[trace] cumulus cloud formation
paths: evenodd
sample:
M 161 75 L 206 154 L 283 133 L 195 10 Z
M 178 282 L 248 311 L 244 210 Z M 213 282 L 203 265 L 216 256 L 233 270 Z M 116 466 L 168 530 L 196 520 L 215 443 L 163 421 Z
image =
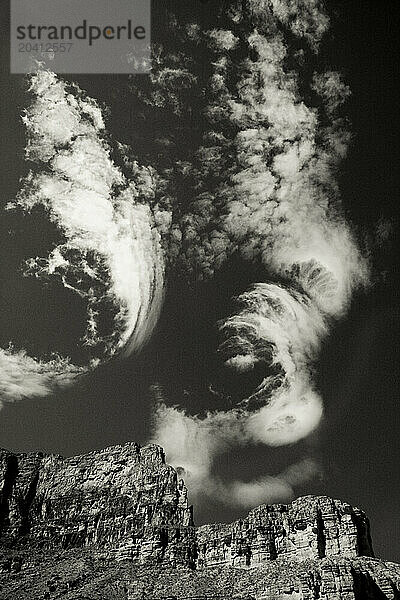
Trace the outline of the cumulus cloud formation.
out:
M 257 441 L 257 433 L 252 431 L 252 425 L 246 422 L 246 415 L 238 411 L 209 413 L 206 418 L 189 416 L 176 407 L 172 408 L 160 403 L 157 409 L 156 420 L 158 427 L 154 439 L 166 449 L 168 461 L 178 468 L 180 474 L 188 485 L 192 497 L 202 502 L 208 497 L 218 498 L 220 502 L 235 507 L 249 508 L 261 503 L 281 501 L 292 498 L 296 487 L 320 475 L 321 469 L 317 461 L 309 456 L 293 464 L 275 476 L 267 475 L 248 481 L 224 481 L 219 477 L 212 474 L 213 463 L 217 455 L 230 450 L 235 446 Z M 255 415 L 254 424 L 262 430 L 266 423 L 270 425 L 270 421 L 265 416 Z M 263 442 L 268 443 L 264 436 Z
M 274 446 L 292 444 L 308 436 L 319 425 L 323 412 L 323 403 L 313 383 L 313 368 L 322 342 L 335 320 L 346 312 L 353 290 L 368 281 L 368 266 L 359 252 L 355 238 L 343 215 L 335 173 L 346 153 L 349 137 L 346 121 L 338 113 L 350 92 L 336 72 L 302 74 L 302 64 L 311 62 L 330 23 L 319 2 L 285 1 L 253 3 L 230 10 L 231 25 L 205 34 L 213 53 L 212 72 L 209 78 L 209 101 L 204 110 L 209 125 L 197 154 L 196 168 L 205 178 L 219 161 L 225 171 L 223 175 L 218 172 L 212 181 L 214 189 L 203 187 L 193 201 L 191 213 L 185 216 L 182 228 L 183 256 L 189 267 L 209 278 L 230 253 L 237 252 L 246 260 L 259 262 L 264 268 L 266 278 L 238 296 L 238 313 L 227 317 L 219 326 L 223 339 L 218 350 L 227 367 L 243 374 L 263 364 L 265 376 L 256 389 L 229 411 L 209 411 L 205 417 L 194 417 L 177 407 L 168 407 L 159 401 L 154 438 L 162 443 L 172 464 L 182 467 L 189 487 L 200 496 L 217 489 L 226 502 L 240 506 L 291 497 L 294 487 L 314 477 L 320 471 L 311 457 L 275 477 L 266 476 L 251 482 L 233 482 L 227 487 L 212 474 L 215 457 L 234 445 L 263 444 Z M 297 37 L 298 43 L 289 41 L 288 30 Z

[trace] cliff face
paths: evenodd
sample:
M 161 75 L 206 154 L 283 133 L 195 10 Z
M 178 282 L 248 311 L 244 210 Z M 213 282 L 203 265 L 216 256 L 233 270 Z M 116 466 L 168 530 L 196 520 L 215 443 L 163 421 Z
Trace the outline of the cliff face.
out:
M 368 520 L 363 512 L 345 503 L 325 497 L 301 497 L 289 505 L 263 505 L 251 511 L 246 518 L 227 525 L 216 524 L 199 527 L 197 531 L 197 541 L 199 552 L 197 564 L 204 567 L 225 564 L 236 566 L 251 565 L 282 557 L 292 558 L 298 560 L 323 558 L 327 556 L 373 556 Z
M 231 524 L 213 524 L 195 528 L 185 486 L 172 467 L 165 465 L 163 450 L 154 444 L 142 448 L 135 444 L 127 444 L 72 458 L 38 454 L 16 455 L 6 451 L 0 453 L 0 599 L 107 598 L 134 600 L 138 598 L 237 598 L 261 600 L 289 599 L 351 600 L 400 599 L 400 567 L 374 559 L 368 520 L 362 511 L 345 503 L 325 497 L 302 497 L 287 505 L 261 506 L 251 511 L 246 517 Z
M 59 456 L 38 454 L 14 455 L 3 450 L 0 455 L 1 472 L 0 477 L 0 538 L 12 543 L 27 535 L 32 542 L 39 542 L 42 548 L 58 546 L 65 548 L 93 546 L 98 553 L 119 559 L 128 559 L 141 562 L 152 559 L 158 562 L 165 561 L 174 564 L 192 565 L 194 559 L 195 545 L 192 512 L 187 500 L 187 490 L 173 468 L 165 464 L 163 450 L 153 444 L 142 448 L 136 444 L 128 444 L 81 456 L 65 459 Z

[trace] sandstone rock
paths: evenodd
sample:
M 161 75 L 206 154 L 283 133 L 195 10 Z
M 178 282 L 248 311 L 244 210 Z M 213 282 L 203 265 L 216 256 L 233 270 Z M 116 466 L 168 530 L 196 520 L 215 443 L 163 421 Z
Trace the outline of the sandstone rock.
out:
M 326 497 L 307 496 L 298 499 L 288 505 L 259 506 L 250 512 L 246 518 L 227 525 L 215 524 L 197 528 L 198 556 L 197 564 L 202 567 L 230 564 L 234 566 L 244 565 L 248 566 L 268 560 L 273 560 L 280 556 L 294 557 L 300 560 L 309 558 L 315 559 L 338 555 L 349 556 L 373 556 L 373 552 L 368 519 L 362 511 L 343 502 Z
M 186 488 L 172 467 L 166 465 L 163 450 L 154 444 L 141 448 L 136 444 L 127 444 L 80 456 L 65 459 L 59 456 L 38 454 L 14 455 L 2 450 L 0 457 L 3 484 L 1 495 L 0 532 L 1 538 L 11 541 L 28 534 L 31 541 L 40 542 L 42 546 L 81 547 L 92 545 L 99 551 L 119 559 L 126 558 L 142 562 L 150 560 L 189 564 L 194 560 L 195 544 L 192 511 L 188 504 Z
M 305 496 L 289 504 L 263 505 L 252 510 L 246 517 L 231 524 L 212 524 L 195 528 L 185 486 L 172 467 L 166 465 L 163 450 L 155 445 L 141 446 L 131 443 L 71 458 L 35 453 L 18 455 L 0 450 L 0 600 L 51 600 L 58 598 L 81 600 L 207 599 L 211 600 L 400 600 L 400 566 L 374 558 L 368 520 L 362 511 L 343 502 L 326 497 Z

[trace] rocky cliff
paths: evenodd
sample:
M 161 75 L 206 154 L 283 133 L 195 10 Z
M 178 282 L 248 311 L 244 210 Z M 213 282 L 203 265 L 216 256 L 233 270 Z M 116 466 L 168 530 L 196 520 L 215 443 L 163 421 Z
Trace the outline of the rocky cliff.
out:
M 283 557 L 293 558 L 298 560 L 323 558 L 327 556 L 373 556 L 373 552 L 368 520 L 362 511 L 345 503 L 325 497 L 301 497 L 289 505 L 262 505 L 251 511 L 245 519 L 229 524 L 216 524 L 199 527 L 196 535 L 198 552 L 197 565 L 203 567 L 227 564 L 234 566 L 248 566 Z
M 374 558 L 368 520 L 362 511 L 343 502 L 325 497 L 302 497 L 287 505 L 261 506 L 252 510 L 246 517 L 231 524 L 213 524 L 195 528 L 185 486 L 172 467 L 166 465 L 163 450 L 155 445 L 141 446 L 131 443 L 72 458 L 39 454 L 18 455 L 0 450 L 0 600 L 31 599 L 124 599 L 128 600 L 166 598 L 234 598 L 262 600 L 289 599 L 351 600 L 400 599 L 400 566 Z
M 165 464 L 163 449 L 153 444 L 142 448 L 136 444 L 126 444 L 81 456 L 65 459 L 59 456 L 38 454 L 16 455 L 2 450 L 0 456 L 2 490 L 0 500 L 0 539 L 13 544 L 24 536 L 43 547 L 58 547 L 67 548 L 93 546 L 99 554 L 118 559 L 124 558 L 142 563 L 151 560 L 158 562 L 166 561 L 174 566 L 178 563 L 192 565 L 195 553 L 195 542 L 192 512 L 187 500 L 187 490 L 173 468 Z

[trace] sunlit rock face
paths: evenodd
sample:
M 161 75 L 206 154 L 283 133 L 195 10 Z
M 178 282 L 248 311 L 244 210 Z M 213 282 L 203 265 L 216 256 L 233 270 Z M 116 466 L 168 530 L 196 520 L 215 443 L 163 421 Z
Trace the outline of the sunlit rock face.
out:
M 373 556 L 368 519 L 362 511 L 338 500 L 325 497 L 306 496 L 295 500 L 292 504 L 263 505 L 254 509 L 243 519 L 230 524 L 215 524 L 199 527 L 197 531 L 197 539 L 199 551 L 198 563 L 204 567 L 224 564 L 236 566 L 249 566 L 276 559 L 280 556 L 297 559 L 319 559 L 328 556 Z
M 188 504 L 186 487 L 173 468 L 165 464 L 163 449 L 156 445 L 149 445 L 142 448 L 136 444 L 127 444 L 71 458 L 39 454 L 16 455 L 2 451 L 3 479 L 1 523 L 3 538 L 15 541 L 25 535 L 47 546 L 59 545 L 64 548 L 93 546 L 98 552 L 104 550 L 117 558 L 143 562 L 149 560 L 164 561 L 202 568 L 219 565 L 249 566 L 282 556 L 298 559 L 318 559 L 327 556 L 373 556 L 368 520 L 363 512 L 345 503 L 325 497 L 310 496 L 299 498 L 291 504 L 263 505 L 254 509 L 243 519 L 230 524 L 203 525 L 194 531 L 191 509 Z
M 0 453 L 0 595 L 1 600 L 46 599 L 101 599 L 128 600 L 172 598 L 178 599 L 201 598 L 271 600 L 367 600 L 398 599 L 400 591 L 400 566 L 374 558 L 367 517 L 362 511 L 343 502 L 326 497 L 304 496 L 288 504 L 262 505 L 250 511 L 246 517 L 231 524 L 211 524 L 195 528 L 185 486 L 172 467 L 166 465 L 162 448 L 156 445 L 141 446 L 130 443 L 70 458 L 38 453 L 16 455 L 3 449 Z
M 186 488 L 172 467 L 165 464 L 164 453 L 160 447 L 152 445 L 141 448 L 136 444 L 127 444 L 80 456 L 65 459 L 59 456 L 38 454 L 16 455 L 2 451 L 1 458 L 3 469 L 3 486 L 1 508 L 1 534 L 4 541 L 14 543 L 28 534 L 31 541 L 45 547 L 79 548 L 93 545 L 97 554 L 105 553 L 108 558 L 127 559 L 138 562 L 144 562 L 154 560 L 159 562 L 192 564 L 195 547 L 191 509 L 188 505 Z

